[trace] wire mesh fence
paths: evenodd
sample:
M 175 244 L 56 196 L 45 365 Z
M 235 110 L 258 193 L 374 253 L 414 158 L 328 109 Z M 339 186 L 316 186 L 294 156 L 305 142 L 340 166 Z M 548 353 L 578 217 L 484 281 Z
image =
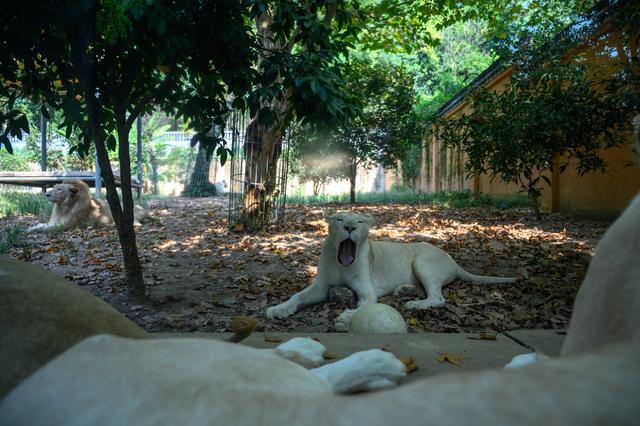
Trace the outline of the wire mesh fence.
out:
M 228 124 L 233 154 L 230 167 L 229 210 L 229 223 L 237 229 L 259 229 L 275 222 L 283 222 L 285 215 L 286 195 L 289 151 L 287 138 L 283 137 L 269 145 L 257 140 L 247 140 L 248 117 L 246 113 L 236 112 L 230 116 Z M 268 155 L 255 155 L 264 151 Z

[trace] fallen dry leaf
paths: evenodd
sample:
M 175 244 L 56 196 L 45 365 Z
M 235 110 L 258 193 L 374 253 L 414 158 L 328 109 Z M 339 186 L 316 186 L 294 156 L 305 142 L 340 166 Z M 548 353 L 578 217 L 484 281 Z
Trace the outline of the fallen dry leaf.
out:
M 149 213 L 157 219 L 136 230 L 139 253 L 145 273 L 148 294 L 153 303 L 143 315 L 134 315 L 131 319 L 148 331 L 171 332 L 178 330 L 205 332 L 225 332 L 233 317 L 243 315 L 257 318 L 262 333 L 333 331 L 337 314 L 354 306 L 354 296 L 312 306 L 285 320 L 270 321 L 265 318 L 266 309 L 285 300 L 312 283 L 327 226 L 323 219 L 326 206 L 286 206 L 286 220 L 252 236 L 228 228 L 228 199 L 223 197 L 189 198 L 169 197 L 149 202 Z M 408 300 L 424 296 L 399 297 L 385 296 L 380 301 L 394 307 L 403 315 L 412 331 L 472 333 L 470 338 L 480 340 L 480 331 L 496 332 L 515 329 L 567 329 L 577 290 L 585 274 L 596 243 L 607 227 L 608 222 L 580 219 L 560 214 L 545 215 L 542 221 L 532 220 L 529 212 L 518 209 L 498 210 L 490 208 L 445 208 L 427 205 L 363 204 L 355 206 L 354 211 L 371 213 L 377 220 L 370 233 L 372 239 L 386 238 L 399 242 L 427 242 L 445 250 L 470 273 L 519 277 L 518 282 L 505 286 L 476 286 L 456 280 L 445 286 L 444 293 L 447 301 L 442 309 L 414 312 L 406 311 L 403 306 Z M 11 248 L 7 255 L 52 269 L 106 301 L 122 312 L 132 312 L 126 298 L 122 256 L 114 228 L 90 228 L 65 231 L 62 235 L 33 235 L 29 244 Z M 35 218 L 6 218 L 7 224 L 32 225 Z M 73 256 L 66 265 L 58 262 L 60 253 Z M 166 303 L 165 294 L 175 294 L 177 300 Z
M 417 319 L 413 317 L 410 317 L 406 322 L 408 326 L 413 327 L 419 327 L 419 323 Z
M 418 367 L 413 358 L 409 357 L 400 357 L 399 360 L 405 365 L 406 373 L 409 374 L 418 370 Z
M 441 363 L 446 361 L 447 362 L 452 364 L 456 366 L 460 366 L 463 359 L 463 356 L 459 354 L 440 354 L 435 357 L 437 361 Z
M 481 340 L 488 340 L 493 341 L 497 340 L 497 334 L 495 333 L 484 331 L 485 332 L 480 332 L 479 335 Z
M 328 360 L 333 360 L 337 358 L 336 355 L 328 351 L 325 351 L 323 355 L 323 359 Z
M 58 259 L 58 263 L 61 265 L 67 265 L 69 262 L 69 258 L 61 254 Z
M 281 337 L 268 335 L 265 334 L 264 337 L 264 341 L 267 342 L 277 343 L 282 342 L 282 338 Z

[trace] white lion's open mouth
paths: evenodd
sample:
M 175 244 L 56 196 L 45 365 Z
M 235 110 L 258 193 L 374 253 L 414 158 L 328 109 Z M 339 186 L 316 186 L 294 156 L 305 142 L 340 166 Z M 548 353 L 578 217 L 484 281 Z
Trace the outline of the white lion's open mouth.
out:
M 356 243 L 350 239 L 346 239 L 341 242 L 338 249 L 338 262 L 344 266 L 347 267 L 351 265 L 354 262 L 356 253 Z

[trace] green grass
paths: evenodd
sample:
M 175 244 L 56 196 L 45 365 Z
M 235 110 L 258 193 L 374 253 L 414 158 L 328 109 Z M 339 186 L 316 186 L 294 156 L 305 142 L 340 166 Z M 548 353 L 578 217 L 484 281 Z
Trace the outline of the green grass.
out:
M 44 194 L 40 193 L 21 191 L 0 191 L 0 218 L 4 218 L 12 216 L 29 214 L 49 216 L 51 212 L 52 206 L 47 200 Z M 134 202 L 146 207 L 149 201 L 166 198 L 166 196 L 149 194 L 144 194 L 139 201 L 134 194 Z
M 2 191 L 0 194 L 0 218 L 10 217 L 8 216 L 31 214 L 38 215 L 42 213 L 50 214 L 51 210 L 51 205 L 42 193 L 38 193 L 18 191 Z
M 356 193 L 356 202 L 366 204 L 389 204 L 393 203 L 404 204 L 428 204 L 448 208 L 488 207 L 489 206 L 502 209 L 517 207 L 525 207 L 530 205 L 529 200 L 521 194 L 516 194 L 494 197 L 483 193 L 475 199 L 470 191 L 442 191 L 426 194 L 419 194 L 407 189 L 401 189 L 383 193 Z M 304 205 L 317 204 L 344 204 L 349 202 L 349 194 L 332 195 L 304 196 L 295 194 L 287 198 L 287 204 L 300 204 Z
M 22 242 L 22 234 L 23 230 L 19 227 L 14 225 L 9 225 L 0 230 L 0 254 L 4 254 L 11 248 L 18 245 Z

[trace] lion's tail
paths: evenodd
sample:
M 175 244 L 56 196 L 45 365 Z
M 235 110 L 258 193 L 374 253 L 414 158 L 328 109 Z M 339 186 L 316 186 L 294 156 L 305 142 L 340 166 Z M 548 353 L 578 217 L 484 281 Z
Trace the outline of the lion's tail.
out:
M 511 283 L 516 281 L 516 277 L 506 277 L 484 276 L 472 274 L 466 271 L 462 268 L 458 266 L 458 278 L 462 279 L 462 280 L 471 282 L 475 284 L 500 284 Z

